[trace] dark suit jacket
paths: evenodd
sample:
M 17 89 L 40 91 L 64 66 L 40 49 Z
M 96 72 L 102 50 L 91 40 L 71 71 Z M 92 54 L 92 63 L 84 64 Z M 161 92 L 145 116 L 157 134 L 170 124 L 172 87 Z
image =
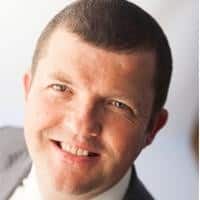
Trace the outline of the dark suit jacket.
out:
M 0 200 L 8 200 L 16 188 L 21 184 L 23 179 L 27 176 L 30 171 L 31 167 L 31 160 L 27 151 L 23 135 L 23 129 L 20 128 L 4 127 L 0 129 Z M 128 189 L 125 196 L 123 200 L 153 200 L 152 196 L 147 191 L 144 186 L 138 178 L 136 174 L 135 168 L 133 167 L 131 178 Z

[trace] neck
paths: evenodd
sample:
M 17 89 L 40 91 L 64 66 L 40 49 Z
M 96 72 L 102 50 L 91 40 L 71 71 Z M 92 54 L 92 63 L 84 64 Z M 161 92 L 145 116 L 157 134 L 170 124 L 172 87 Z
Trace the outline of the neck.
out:
M 46 172 L 45 176 L 44 175 L 45 172 L 41 174 L 34 169 L 35 171 L 36 182 L 38 183 L 38 188 L 40 192 L 42 200 L 53 200 L 57 199 L 62 200 L 90 200 L 94 199 L 94 198 L 98 200 L 107 199 L 122 199 L 125 193 L 129 183 L 131 174 L 131 169 L 129 169 L 122 179 L 117 183 L 113 186 L 108 186 L 102 190 L 101 188 L 101 191 L 94 190 L 91 192 L 83 194 L 72 194 L 59 192 L 51 183 L 53 183 L 49 180 L 44 179 L 41 177 L 48 177 L 49 177 L 48 172 Z M 122 193 L 118 193 L 121 189 Z M 111 188 L 111 190 L 108 189 Z M 109 196 L 111 195 L 112 197 Z

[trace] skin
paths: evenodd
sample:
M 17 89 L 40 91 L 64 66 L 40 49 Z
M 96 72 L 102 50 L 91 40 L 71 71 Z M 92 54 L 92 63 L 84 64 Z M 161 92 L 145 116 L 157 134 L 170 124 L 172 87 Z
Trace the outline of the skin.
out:
M 151 130 L 148 129 L 150 119 L 152 115 L 152 108 L 154 97 L 153 81 L 155 66 L 155 57 L 154 52 L 117 53 L 98 48 L 83 41 L 77 36 L 62 29 L 58 29 L 53 34 L 50 39 L 45 53 L 40 60 L 34 78 L 34 82 L 30 71 L 25 74 L 23 79 L 26 103 L 25 106 L 25 137 L 30 154 L 36 168 L 37 176 L 40 190 L 44 198 L 49 200 L 54 199 L 90 199 L 114 185 L 120 180 L 145 146 L 151 143 L 159 129 L 165 124 L 167 117 L 167 112 L 164 108 L 153 116 Z M 62 160 L 52 147 L 52 139 L 76 146 L 81 145 L 87 148 L 91 149 L 99 154 L 98 159 L 92 161 Z

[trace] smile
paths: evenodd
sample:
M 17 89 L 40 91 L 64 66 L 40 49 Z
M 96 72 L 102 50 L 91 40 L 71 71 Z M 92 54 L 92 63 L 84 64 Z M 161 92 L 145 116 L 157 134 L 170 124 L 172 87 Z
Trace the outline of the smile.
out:
M 83 148 L 81 148 L 77 146 L 68 144 L 68 143 L 57 141 L 53 141 L 57 146 L 58 147 L 64 152 L 69 153 L 75 156 L 82 157 L 95 157 L 99 156 L 99 154 L 91 151 L 89 151 Z
M 68 144 L 62 142 L 61 144 L 60 142 L 60 145 L 62 149 L 63 150 L 70 153 L 74 155 L 81 156 L 87 156 L 89 155 L 89 151 L 85 150 L 75 146 L 72 146 Z

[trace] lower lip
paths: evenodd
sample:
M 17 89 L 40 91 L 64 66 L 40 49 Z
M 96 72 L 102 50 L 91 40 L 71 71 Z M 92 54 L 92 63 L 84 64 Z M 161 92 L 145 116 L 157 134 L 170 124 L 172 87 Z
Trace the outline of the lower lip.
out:
M 72 164 L 86 165 L 91 164 L 97 162 L 100 158 L 100 156 L 93 156 L 89 157 L 83 156 L 77 156 L 63 150 L 58 146 L 55 142 L 51 141 L 52 146 L 58 157 L 61 161 L 66 162 Z

